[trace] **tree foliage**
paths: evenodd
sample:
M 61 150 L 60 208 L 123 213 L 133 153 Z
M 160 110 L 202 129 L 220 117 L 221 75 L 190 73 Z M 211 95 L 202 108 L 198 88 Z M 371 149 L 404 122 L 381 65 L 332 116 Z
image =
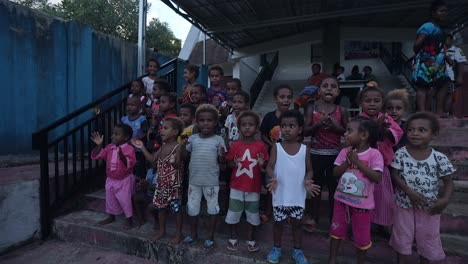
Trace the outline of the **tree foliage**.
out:
M 69 20 L 76 20 L 84 24 L 90 25 L 94 30 L 121 38 L 136 43 L 138 39 L 138 24 L 139 0 L 61 0 L 58 4 L 53 4 L 46 0 L 17 0 L 16 2 L 32 8 L 37 9 L 50 15 Z M 181 48 L 181 40 L 176 38 L 169 26 L 166 22 L 161 22 L 157 19 L 153 19 L 147 26 L 146 41 L 147 48 L 155 48 L 161 53 L 172 56 L 177 56 Z
M 147 27 L 146 36 L 146 43 L 147 47 L 153 47 L 157 48 L 159 52 L 163 53 L 168 55 L 177 56 L 180 51 L 181 47 L 181 40 L 175 37 L 174 34 L 170 29 L 168 23 L 162 22 L 155 18 L 153 18 Z

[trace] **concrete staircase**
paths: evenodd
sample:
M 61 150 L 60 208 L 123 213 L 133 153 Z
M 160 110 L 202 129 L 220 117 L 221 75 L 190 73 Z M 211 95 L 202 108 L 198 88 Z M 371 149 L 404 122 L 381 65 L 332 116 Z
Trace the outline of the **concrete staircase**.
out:
M 216 239 L 217 246 L 215 252 L 210 254 L 205 253 L 202 245 L 207 229 L 207 219 L 205 214 L 200 216 L 199 227 L 200 241 L 190 247 L 170 244 L 170 240 L 175 232 L 175 222 L 173 217 L 168 218 L 168 236 L 158 241 L 151 240 L 151 236 L 155 233 L 153 217 L 148 213 L 147 217 L 150 221 L 143 226 L 126 231 L 121 228 L 124 219 L 119 217 L 116 222 L 103 226 L 95 224 L 100 220 L 105 218 L 105 192 L 102 190 L 83 197 L 76 211 L 58 218 L 54 222 L 54 234 L 57 239 L 67 242 L 83 243 L 92 246 L 120 252 L 163 263 L 266 263 L 265 259 L 272 244 L 272 222 L 266 223 L 258 228 L 257 239 L 261 249 L 258 253 L 248 253 L 244 240 L 239 240 L 239 250 L 234 252 L 226 249 L 227 241 L 229 237 L 229 228 L 223 217 L 219 217 Z M 441 135 L 434 143 L 434 147 L 445 152 L 457 165 L 458 171 L 455 177 L 456 191 L 451 203 L 442 215 L 441 231 L 444 248 L 448 257 L 443 263 L 468 263 L 468 253 L 465 248 L 468 243 L 468 206 L 466 202 L 468 195 L 468 176 L 466 159 L 468 152 L 468 138 L 459 138 L 463 133 L 468 132 L 468 128 L 452 129 L 452 122 L 443 119 L 442 125 L 450 129 L 443 129 Z M 323 217 L 322 222 L 316 232 L 303 234 L 303 250 L 311 263 L 327 263 L 329 239 L 326 217 Z M 396 258 L 386 239 L 373 235 L 373 246 L 368 253 L 368 263 L 395 263 Z M 287 263 L 290 258 L 290 252 L 293 244 L 290 227 L 286 224 L 283 236 L 283 252 L 282 263 Z M 354 256 L 355 250 L 350 241 L 344 242 L 340 254 L 340 263 L 354 263 Z M 325 190 L 322 194 L 322 201 L 323 215 L 328 215 L 327 208 L 327 194 Z M 184 233 L 189 234 L 189 223 L 187 217 L 184 221 Z M 419 260 L 415 253 L 411 258 L 415 263 Z M 241 226 L 241 238 L 246 236 L 243 232 L 245 228 Z

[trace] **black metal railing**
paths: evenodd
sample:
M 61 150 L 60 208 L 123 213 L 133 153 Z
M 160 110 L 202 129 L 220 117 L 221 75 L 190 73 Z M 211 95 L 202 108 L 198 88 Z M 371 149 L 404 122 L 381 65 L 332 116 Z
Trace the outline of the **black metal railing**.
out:
M 394 49 L 391 53 L 384 45 L 380 45 L 380 58 L 385 65 L 392 74 L 405 76 L 404 77 L 412 87 L 414 85 L 412 79 L 412 58 L 407 58 L 401 50 L 401 45 L 399 49 Z
M 82 192 L 102 188 L 105 181 L 105 163 L 91 160 L 90 153 L 94 145 L 90 138 L 91 132 L 98 131 L 104 135 L 105 143 L 110 142 L 112 128 L 126 113 L 126 101 L 131 83 L 130 82 L 86 105 L 32 134 L 32 144 L 34 150 L 39 150 L 40 156 L 40 207 L 41 237 L 46 238 L 50 233 L 52 220 L 70 198 Z M 164 72 L 161 78 L 165 78 L 176 91 L 177 87 L 177 58 L 161 65 L 160 70 Z
M 265 81 L 271 80 L 272 77 L 275 71 L 278 64 L 279 51 L 278 53 L 277 51 L 271 62 L 269 62 L 265 59 L 262 64 L 262 68 L 255 80 L 250 89 L 250 95 L 251 99 L 250 101 L 251 107 L 253 107 L 264 85 Z

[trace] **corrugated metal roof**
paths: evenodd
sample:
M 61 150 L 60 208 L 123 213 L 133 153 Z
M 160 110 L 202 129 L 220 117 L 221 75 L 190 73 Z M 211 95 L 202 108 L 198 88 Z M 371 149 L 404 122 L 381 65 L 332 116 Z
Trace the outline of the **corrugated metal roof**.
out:
M 231 48 L 238 48 L 275 39 L 310 31 L 329 23 L 338 23 L 353 27 L 417 27 L 429 18 L 429 8 L 431 0 L 301 0 L 167 0 L 161 0 L 177 11 L 183 10 L 191 22 L 199 26 L 211 36 Z M 468 22 L 468 0 L 450 0 L 449 5 L 449 15 L 444 24 L 450 28 L 455 28 L 461 24 Z

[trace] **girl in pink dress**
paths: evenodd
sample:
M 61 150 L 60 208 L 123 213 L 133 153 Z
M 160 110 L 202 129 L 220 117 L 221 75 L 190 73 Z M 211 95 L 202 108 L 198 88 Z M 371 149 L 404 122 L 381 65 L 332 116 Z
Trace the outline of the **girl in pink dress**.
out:
M 394 197 L 393 196 L 393 190 L 389 168 L 394 155 L 393 146 L 399 142 L 403 134 L 403 132 L 399 125 L 387 114 L 382 114 L 384 95 L 383 90 L 375 86 L 368 86 L 362 90 L 358 97 L 362 111 L 362 115 L 370 118 L 376 121 L 379 127 L 379 139 L 377 143 L 378 149 L 382 154 L 384 161 L 384 169 L 381 182 L 375 186 L 375 208 L 372 222 L 381 226 L 392 226 Z M 379 231 L 384 231 L 381 227 Z

